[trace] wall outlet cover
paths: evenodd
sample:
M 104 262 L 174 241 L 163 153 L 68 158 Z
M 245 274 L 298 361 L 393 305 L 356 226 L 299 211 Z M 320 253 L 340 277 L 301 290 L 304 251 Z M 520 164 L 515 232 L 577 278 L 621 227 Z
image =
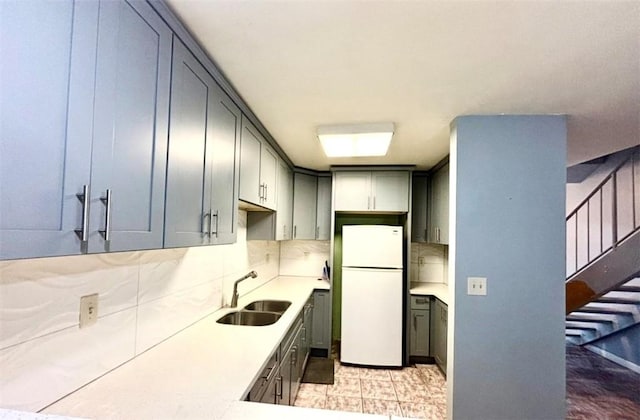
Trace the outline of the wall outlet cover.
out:
M 467 295 L 487 295 L 487 278 L 481 277 L 468 277 L 468 288 Z
M 97 322 L 98 314 L 98 299 L 99 295 L 97 293 L 90 295 L 84 296 L 80 298 L 79 326 L 80 328 L 84 328 L 93 325 Z

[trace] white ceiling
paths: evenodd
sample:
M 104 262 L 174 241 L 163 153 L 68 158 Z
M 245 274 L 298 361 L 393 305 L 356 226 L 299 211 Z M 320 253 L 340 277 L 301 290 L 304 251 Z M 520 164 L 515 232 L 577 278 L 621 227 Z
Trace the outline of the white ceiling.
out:
M 568 161 L 570 165 L 640 143 L 640 1 L 498 1 L 234 0 L 167 0 L 170 5 L 211 56 L 295 165 L 320 170 L 336 164 L 414 164 L 428 169 L 448 153 L 449 124 L 457 115 L 482 114 L 568 114 Z M 356 122 L 394 122 L 397 128 L 388 155 L 382 158 L 325 158 L 314 132 L 318 125 Z

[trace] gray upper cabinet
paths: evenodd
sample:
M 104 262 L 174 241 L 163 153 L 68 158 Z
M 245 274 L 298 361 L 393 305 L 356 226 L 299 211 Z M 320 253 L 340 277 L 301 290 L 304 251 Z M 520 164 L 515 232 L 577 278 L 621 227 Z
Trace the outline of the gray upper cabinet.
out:
M 81 242 L 74 231 L 83 225 L 83 206 L 76 194 L 82 194 L 84 184 L 89 190 L 90 172 L 93 97 L 98 13 L 98 3 L 68 1 L 40 2 L 0 1 L 0 37 L 2 45 L 2 70 L 0 74 L 0 191 L 0 259 L 77 254 L 82 253 Z
M 2 194 L 0 213 L 1 233 L 0 258 L 34 257 L 162 247 L 165 168 L 171 62 L 171 32 L 146 2 L 109 1 L 97 2 L 58 1 L 54 2 L 1 2 L 0 8 L 3 49 L 1 136 L 0 190 Z
M 356 171 L 352 172 L 335 172 L 335 211 L 407 212 L 409 199 L 409 171 L 383 171 L 363 172 Z
M 441 244 L 448 244 L 449 240 L 448 236 L 449 230 L 449 165 L 448 163 L 433 174 L 430 185 L 430 193 L 429 230 L 429 242 Z
M 331 236 L 331 178 L 327 176 L 319 176 L 317 182 L 316 230 L 316 240 L 329 240 Z
M 163 242 L 165 183 L 171 63 L 171 31 L 145 1 L 102 1 L 100 5 L 100 13 L 94 111 L 94 132 L 91 177 L 91 231 L 89 235 L 89 252 L 96 252 L 162 248 Z
M 276 211 L 277 195 L 276 184 L 279 159 L 277 155 L 254 126 L 243 115 L 242 122 L 242 128 L 240 162 L 240 192 L 239 198 L 244 201 L 264 207 Z
M 316 239 L 317 181 L 317 176 L 300 173 L 294 174 L 294 204 L 293 217 L 294 232 L 293 239 L 304 239 L 311 240 Z
M 238 150 L 237 146 L 241 117 L 239 109 L 229 100 L 206 70 L 178 39 L 174 39 L 171 109 L 167 185 L 165 247 L 204 245 L 216 243 L 229 243 L 235 241 L 237 220 L 235 215 L 237 204 Z
M 336 211 L 369 211 L 371 204 L 370 199 L 371 177 L 370 172 L 336 172 L 334 175 L 335 178 L 334 205 Z
M 291 170 L 284 161 L 280 161 L 278 175 L 278 189 L 275 240 L 288 240 L 292 239 L 293 198 L 293 174 Z
M 411 238 L 412 242 L 426 242 L 428 237 L 428 230 L 427 226 L 429 209 L 428 204 L 428 185 L 429 179 L 427 174 L 423 173 L 414 173 L 412 179 L 412 210 L 411 214 L 412 218 L 411 229 Z

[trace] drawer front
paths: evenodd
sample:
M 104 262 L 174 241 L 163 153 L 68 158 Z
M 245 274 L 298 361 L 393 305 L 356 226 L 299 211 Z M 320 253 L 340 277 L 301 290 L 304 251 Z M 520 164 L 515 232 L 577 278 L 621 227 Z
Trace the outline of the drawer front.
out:
M 427 309 L 427 311 L 430 307 L 430 297 L 428 296 L 412 295 L 411 298 L 411 309 Z

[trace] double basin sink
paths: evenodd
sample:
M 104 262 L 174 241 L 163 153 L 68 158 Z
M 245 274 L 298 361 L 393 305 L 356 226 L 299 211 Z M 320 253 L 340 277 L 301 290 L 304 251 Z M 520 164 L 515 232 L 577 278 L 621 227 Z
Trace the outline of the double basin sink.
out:
M 258 300 L 247 305 L 241 310 L 228 313 L 223 316 L 216 321 L 218 323 L 232 325 L 257 326 L 264 326 L 273 324 L 278 320 L 291 304 L 289 301 L 271 300 Z

